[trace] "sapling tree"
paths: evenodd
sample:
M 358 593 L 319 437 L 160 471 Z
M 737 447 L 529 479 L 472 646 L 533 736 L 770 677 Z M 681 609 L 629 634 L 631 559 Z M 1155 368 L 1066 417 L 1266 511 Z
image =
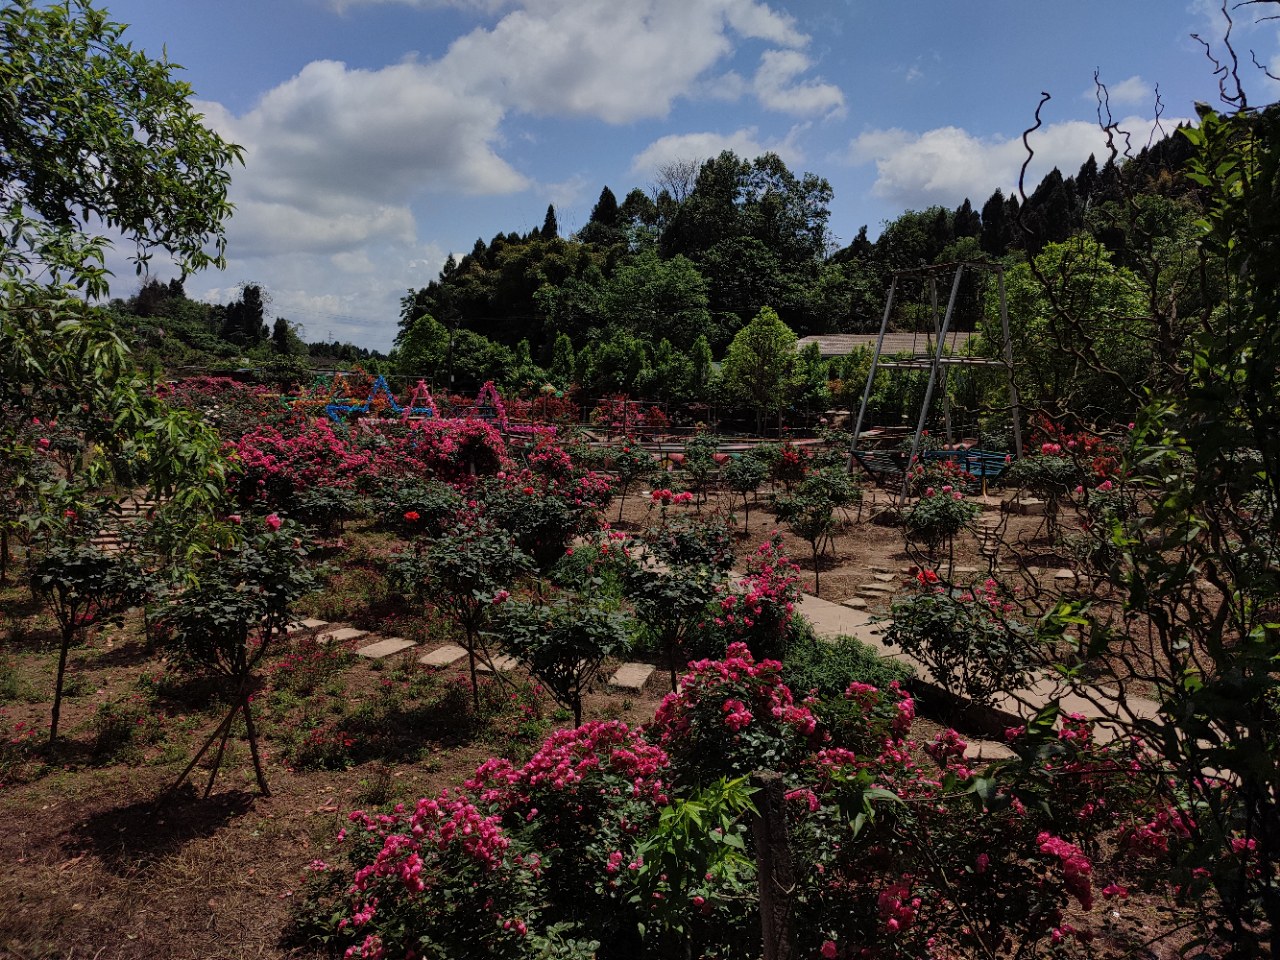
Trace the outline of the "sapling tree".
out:
M 131 562 L 122 554 L 109 554 L 85 541 L 77 532 L 77 527 L 83 532 L 85 523 L 72 508 L 67 507 L 64 519 L 50 534 L 45 547 L 30 567 L 32 590 L 46 600 L 58 621 L 60 636 L 49 737 L 51 748 L 57 742 L 65 675 L 70 649 L 79 637 L 129 600 L 135 584 Z
M 624 652 L 630 643 L 626 621 L 621 615 L 589 602 L 562 600 L 551 604 L 511 601 L 503 606 L 496 629 L 504 647 L 528 667 L 531 673 L 546 685 L 558 702 L 572 712 L 575 726 L 582 724 L 582 696 L 606 659 Z
M 532 570 L 532 561 L 517 546 L 512 536 L 481 521 L 467 526 L 460 526 L 435 541 L 428 555 L 425 572 L 426 591 L 436 605 L 450 615 L 461 630 L 463 643 L 467 651 L 473 701 L 476 711 L 480 709 L 477 675 L 477 655 L 485 653 L 482 630 L 489 621 L 492 609 L 509 597 L 508 587 L 521 575 Z
M 211 792 L 238 714 L 242 715 L 259 791 L 266 797 L 270 794 L 259 752 L 252 707 L 255 669 L 279 639 L 286 635 L 293 603 L 316 585 L 314 573 L 304 562 L 308 550 L 300 536 L 303 529 L 272 514 L 252 525 L 240 528 L 240 537 L 232 546 L 212 552 L 199 567 L 190 587 L 172 600 L 162 617 L 176 659 L 188 667 L 204 671 L 222 680 L 231 705 L 228 712 L 172 786 L 170 792 L 182 784 L 203 756 L 217 743 L 204 796 Z
M 654 457 L 640 446 L 633 438 L 626 437 L 612 454 L 612 471 L 619 481 L 619 504 L 618 521 L 622 520 L 627 492 L 633 484 L 657 472 L 658 464 Z
M 765 463 L 753 457 L 741 456 L 732 459 L 725 467 L 723 472 L 725 485 L 734 493 L 742 497 L 744 516 L 744 531 L 749 531 L 749 521 L 751 504 L 755 500 L 760 487 L 768 477 L 769 471 Z
M 725 571 L 709 564 L 672 565 L 660 568 L 647 564 L 634 564 L 625 577 L 625 593 L 633 604 L 637 618 L 662 647 L 668 661 L 672 691 L 677 687 L 678 659 L 688 637 L 707 616 L 708 606 L 718 594 L 718 589 L 725 580 Z
M 929 487 L 910 509 L 903 515 L 902 524 L 907 542 L 922 545 L 935 564 L 939 549 L 945 546 L 947 551 L 948 573 L 953 565 L 955 537 L 976 519 L 981 509 L 978 504 L 965 499 L 961 493 L 948 484 L 938 488 Z
M 814 574 L 814 593 L 818 595 L 820 588 L 819 560 L 830 546 L 837 525 L 835 511 L 854 502 L 857 490 L 842 472 L 812 472 L 801 483 L 793 494 L 778 497 L 776 501 L 778 517 L 799 537 L 811 545 Z

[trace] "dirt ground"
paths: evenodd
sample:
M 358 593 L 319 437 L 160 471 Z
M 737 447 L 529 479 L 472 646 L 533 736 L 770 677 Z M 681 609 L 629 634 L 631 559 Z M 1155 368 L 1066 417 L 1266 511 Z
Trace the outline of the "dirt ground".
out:
M 314 956 L 281 943 L 292 901 L 310 860 L 327 856 L 348 811 L 388 801 L 410 801 L 461 781 L 497 749 L 490 739 L 442 734 L 409 762 L 372 760 L 344 770 L 296 772 L 268 749 L 267 764 L 272 797 L 256 797 L 246 750 L 235 745 L 211 798 L 202 801 L 194 788 L 157 802 L 203 734 L 217 722 L 215 713 L 175 709 L 137 722 L 160 723 L 165 735 L 119 758 L 94 753 L 94 719 L 101 703 L 133 697 L 141 674 L 164 666 L 143 644 L 135 617 L 122 629 L 107 628 L 72 654 L 72 691 L 62 717 L 67 740 L 56 765 L 26 783 L 22 765 L 0 767 L 0 957 L 49 960 L 210 960 Z M 0 649 L 14 693 L 0 701 L 0 735 L 22 740 L 21 723 L 46 731 L 55 657 L 51 622 L 21 589 L 0 591 L 7 641 Z M 854 512 L 821 565 L 821 596 L 843 600 L 880 572 L 902 574 L 921 559 L 906 552 L 900 532 L 873 519 L 885 505 L 883 495 Z M 1132 947 L 1173 922 L 1160 899 L 1115 906 L 1115 917 L 1093 918 L 1113 932 L 1097 942 L 1096 956 L 1166 956 L 1169 950 Z M 586 704 L 586 718 L 619 718 L 635 724 L 650 719 L 664 691 L 665 675 L 659 670 L 642 696 L 595 692 Z M 345 668 L 349 698 L 372 698 L 388 680 L 387 670 L 360 661 Z M 1007 525 L 1007 535 L 1034 543 L 1040 518 L 1002 515 L 996 496 L 983 503 L 984 518 Z M 743 553 L 780 527 L 772 514 L 755 508 L 742 539 Z M 991 567 L 975 536 L 967 535 L 957 543 L 954 563 L 984 571 Z M 651 521 L 647 496 L 630 494 L 620 526 L 633 529 Z M 806 590 L 813 581 L 808 546 L 782 530 L 783 545 L 801 565 Z M 702 511 L 731 510 L 727 497 L 713 499 Z

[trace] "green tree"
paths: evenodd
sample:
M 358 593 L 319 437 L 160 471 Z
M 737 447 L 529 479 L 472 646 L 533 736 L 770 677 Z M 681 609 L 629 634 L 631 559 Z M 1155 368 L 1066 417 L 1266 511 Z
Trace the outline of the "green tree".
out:
M 1152 374 L 1151 343 L 1153 327 L 1141 284 L 1131 271 L 1114 265 L 1112 255 L 1092 238 L 1082 235 L 1063 243 L 1048 243 L 1032 263 L 1021 263 L 1006 272 L 1007 303 L 1019 391 L 1027 404 L 1070 409 L 1079 416 L 1109 422 L 1137 408 L 1141 387 Z M 999 352 L 1002 341 L 997 297 L 988 296 L 981 331 L 988 350 Z
M 215 434 L 195 418 L 165 408 L 135 368 L 131 351 L 113 313 L 86 302 L 109 294 L 105 238 L 84 233 L 80 225 L 96 219 L 126 237 L 140 272 L 156 251 L 168 252 L 183 273 L 223 263 L 229 168 L 242 153 L 201 124 L 188 85 L 174 78 L 175 66 L 153 60 L 120 40 L 124 27 L 109 21 L 105 13 L 77 0 L 48 6 L 20 0 L 0 9 L 0 205 L 0 408 L 13 414 L 0 417 L 0 461 L 37 464 L 18 424 L 93 412 L 78 422 L 84 446 L 96 454 L 68 481 L 72 494 L 111 479 L 114 452 L 133 443 L 146 455 L 135 457 L 152 489 L 177 494 L 180 508 L 214 504 L 221 496 L 221 463 Z M 39 483 L 37 475 L 23 471 L 13 481 L 18 488 Z
M 541 239 L 553 239 L 558 237 L 559 233 L 559 229 L 558 222 L 554 205 L 549 204 L 540 233 Z
M 553 349 L 551 365 L 548 372 L 553 383 L 563 389 L 568 389 L 574 381 L 575 371 L 575 357 L 572 342 L 568 335 L 561 332 L 556 338 Z
M 420 376 L 433 381 L 443 371 L 450 354 L 450 331 L 432 315 L 428 313 L 420 316 L 410 324 L 402 326 L 395 342 L 396 349 L 394 359 L 397 371 L 405 376 Z
M 797 336 L 771 308 L 766 307 L 736 335 L 730 345 L 721 369 L 722 382 L 729 396 L 755 409 L 757 433 L 763 433 L 764 416 L 782 410 L 789 402 L 792 389 L 797 358 L 795 347 Z
M 678 348 L 687 349 L 697 334 L 709 325 L 707 283 L 692 263 L 680 255 L 664 261 L 654 252 L 646 252 L 618 269 L 605 286 L 601 298 L 604 321 L 654 343 L 665 338 Z
M 139 271 L 157 248 L 169 252 L 184 272 L 223 264 L 229 169 L 242 152 L 202 125 L 191 103 L 194 93 L 187 84 L 174 78 L 175 64 L 154 60 L 120 40 L 124 27 L 108 20 L 107 13 L 79 0 L 44 6 L 30 0 L 15 0 L 0 12 L 0 88 L 6 92 L 0 117 L 0 213 L 4 223 L 3 264 L 6 274 L 39 265 L 49 270 L 53 286 L 66 282 L 93 295 L 105 295 L 107 282 L 101 259 L 106 240 L 81 233 L 78 223 L 95 217 L 133 241 Z

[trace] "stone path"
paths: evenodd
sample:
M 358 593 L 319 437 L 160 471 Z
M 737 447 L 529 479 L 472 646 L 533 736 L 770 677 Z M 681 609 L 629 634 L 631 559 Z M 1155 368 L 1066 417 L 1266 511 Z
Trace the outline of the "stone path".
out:
M 997 700 L 996 709 L 1025 721 L 1030 719 L 1051 700 L 1058 699 L 1063 713 L 1077 713 L 1099 723 L 1097 738 L 1104 743 L 1121 732 L 1106 723 L 1107 717 L 1130 715 L 1135 718 L 1154 719 L 1159 715 L 1159 706 L 1153 701 L 1133 696 L 1122 696 L 1119 692 L 1100 687 L 1080 687 L 1053 677 L 1043 677 L 1026 688 L 1013 691 Z M 812 624 L 816 636 L 827 641 L 842 635 L 851 636 L 876 649 L 881 655 L 910 665 L 922 680 L 933 684 L 934 679 L 927 667 L 897 649 L 885 645 L 880 628 L 871 614 L 804 593 L 797 610 Z
M 837 603 L 802 593 L 796 611 L 809 621 L 817 638 L 830 641 L 840 636 L 850 636 L 876 650 L 882 657 L 908 664 L 925 683 L 935 682 L 927 667 L 898 649 L 884 644 L 882 620 L 867 611 L 868 601 L 886 604 L 906 577 L 905 572 L 895 575 L 881 568 L 873 568 L 873 579 L 860 588 L 867 599 L 856 597 Z M 1052 677 L 1043 677 L 1024 689 L 1014 691 L 996 700 L 995 709 L 1013 718 L 1029 720 L 1048 702 L 1057 698 L 1064 713 L 1077 713 L 1099 722 L 1097 737 L 1104 742 L 1121 732 L 1105 724 L 1108 716 L 1127 714 L 1136 718 L 1156 718 L 1160 709 L 1155 702 L 1096 687 L 1078 687 Z M 418 646 L 414 642 L 398 637 L 380 637 L 354 627 L 332 627 L 324 620 L 306 619 L 294 624 L 290 631 L 317 630 L 317 642 L 328 643 L 367 639 L 371 641 L 355 649 L 358 656 L 378 661 Z M 607 683 L 618 691 L 641 693 L 655 670 L 653 665 L 640 662 L 621 663 Z M 456 644 L 444 644 L 418 657 L 418 663 L 439 667 L 450 666 L 466 657 L 466 649 Z M 971 740 L 967 757 L 972 761 L 992 761 L 1013 755 L 1007 746 L 994 741 Z M 518 660 L 508 655 L 499 655 L 477 665 L 480 672 L 507 672 L 518 666 Z M 1061 581 L 1076 575 L 1070 570 L 1059 570 L 1053 575 Z M 977 568 L 956 568 L 955 573 L 978 574 Z

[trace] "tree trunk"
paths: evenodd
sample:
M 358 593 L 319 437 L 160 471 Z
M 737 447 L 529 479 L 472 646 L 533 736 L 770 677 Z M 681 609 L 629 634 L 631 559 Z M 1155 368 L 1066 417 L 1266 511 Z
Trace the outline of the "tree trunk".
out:
M 786 827 L 784 785 L 780 773 L 759 771 L 751 775 L 751 785 L 757 789 L 758 815 L 752 819 L 758 869 L 759 896 L 762 936 L 762 960 L 791 960 L 795 955 L 791 897 L 794 884 L 794 872 Z
M 62 630 L 61 644 L 58 665 L 56 674 L 54 698 L 52 707 L 49 743 L 50 748 L 54 747 L 57 737 L 65 672 L 71 643 L 74 638 L 74 621 L 75 615 L 73 611 L 70 615 L 68 623 Z
M 246 693 L 242 706 L 246 725 L 246 735 L 248 740 L 258 786 L 261 794 L 265 797 L 271 796 L 271 792 L 267 783 L 259 754 L 256 732 L 251 713 L 250 695 Z
M 474 640 L 469 634 L 467 645 L 468 651 L 470 678 L 473 696 L 473 705 L 477 720 L 478 720 L 480 712 L 480 702 L 478 690 L 477 667 Z

